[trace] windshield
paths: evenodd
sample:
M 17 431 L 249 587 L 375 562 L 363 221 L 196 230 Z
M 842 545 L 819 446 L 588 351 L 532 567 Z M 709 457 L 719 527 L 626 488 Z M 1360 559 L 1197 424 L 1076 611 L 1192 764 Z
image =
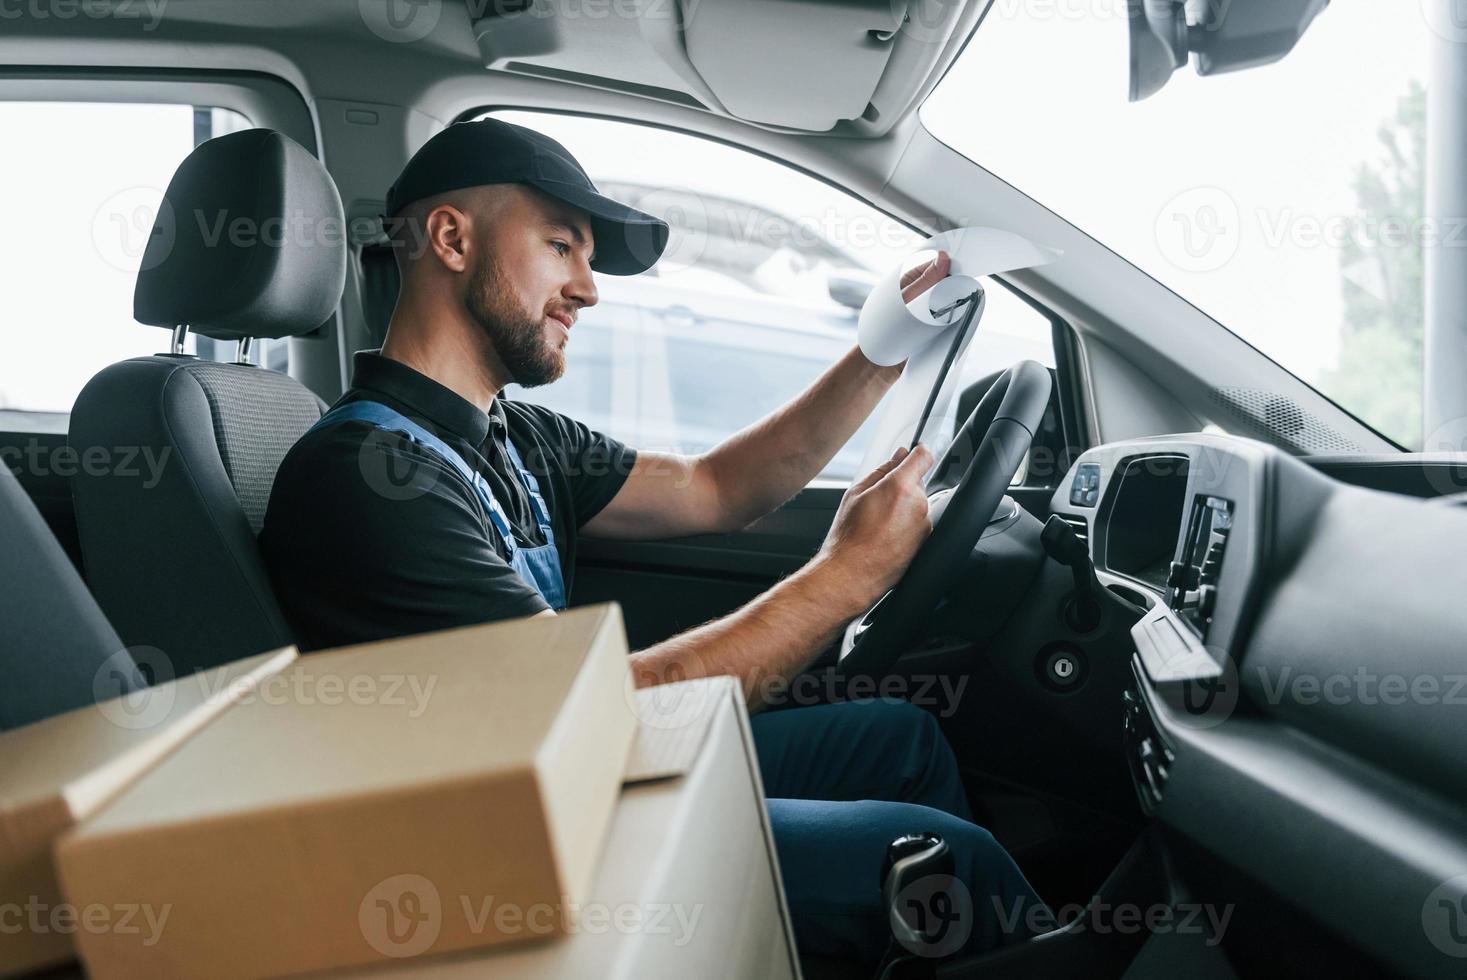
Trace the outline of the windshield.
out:
M 1331 3 L 1291 54 L 1275 66 L 1203 79 L 1184 67 L 1161 93 L 1137 105 L 1127 102 L 1128 32 L 1125 0 L 995 1 L 981 27 L 922 110 L 922 121 L 934 136 L 1092 235 L 1388 437 L 1411 449 L 1422 446 L 1424 194 L 1425 80 L 1430 30 L 1416 3 Z

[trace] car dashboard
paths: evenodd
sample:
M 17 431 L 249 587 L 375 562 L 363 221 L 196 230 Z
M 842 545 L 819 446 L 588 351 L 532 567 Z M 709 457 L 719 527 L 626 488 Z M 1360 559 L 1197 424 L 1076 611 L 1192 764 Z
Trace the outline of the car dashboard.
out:
M 1259 574 L 1270 463 L 1287 458 L 1265 445 L 1231 437 L 1199 435 L 1175 439 L 1142 440 L 1091 450 L 1078 461 L 1052 501 L 1052 509 L 1087 539 L 1098 577 L 1111 591 L 1148 611 L 1133 632 L 1149 679 L 1162 684 L 1219 677 L 1247 619 Z
M 1467 608 L 1461 552 L 1467 544 L 1467 509 L 1447 499 L 1431 500 L 1352 485 L 1268 445 L 1224 435 L 1196 434 L 1099 446 L 1078 459 L 1052 497 L 1051 510 L 1086 537 L 1099 582 L 1136 608 L 1131 683 L 1115 713 L 1141 809 L 1178 842 L 1184 871 L 1219 861 L 1335 937 L 1342 937 L 1393 972 L 1427 977 L 1441 968 L 1445 939 L 1429 925 L 1434 908 L 1467 908 L 1467 773 L 1459 755 L 1467 724 Z

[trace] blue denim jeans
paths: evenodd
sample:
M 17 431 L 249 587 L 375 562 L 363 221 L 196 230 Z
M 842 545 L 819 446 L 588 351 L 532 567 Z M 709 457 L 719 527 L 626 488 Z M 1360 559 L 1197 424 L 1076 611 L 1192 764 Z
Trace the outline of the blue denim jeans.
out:
M 755 715 L 752 727 L 783 878 L 801 953 L 876 961 L 886 949 L 891 932 L 881 892 L 883 865 L 890 842 L 903 835 L 928 832 L 940 835 L 952 850 L 956 877 L 965 888 L 968 900 L 953 907 L 952 939 L 944 937 L 943 952 L 955 941 L 963 954 L 983 951 L 1032 936 L 1031 923 L 1042 920 L 1043 905 L 1009 855 L 986 830 L 974 824 L 953 754 L 932 716 L 902 701 L 881 699 L 794 709 Z

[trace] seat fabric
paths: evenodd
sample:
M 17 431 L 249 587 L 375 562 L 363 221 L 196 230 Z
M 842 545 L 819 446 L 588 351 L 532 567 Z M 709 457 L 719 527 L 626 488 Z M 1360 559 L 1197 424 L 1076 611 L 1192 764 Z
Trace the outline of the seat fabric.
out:
M 324 414 L 324 403 L 295 379 L 251 365 L 218 363 L 175 353 L 127 360 L 104 369 L 84 388 L 73 409 L 68 439 L 80 458 L 131 459 L 147 463 L 126 469 L 80 467 L 71 487 L 88 584 L 125 643 L 158 648 L 181 674 L 288 645 L 292 634 L 273 592 L 256 542 L 277 469 L 293 443 Z M 142 324 L 182 326 L 214 339 L 281 338 L 314 333 L 339 305 L 346 276 L 347 248 L 342 202 L 328 173 L 308 151 L 277 132 L 250 129 L 203 143 L 181 164 L 168 188 L 145 253 L 134 297 L 134 316 Z M 223 238 L 205 233 L 209 227 L 232 230 Z

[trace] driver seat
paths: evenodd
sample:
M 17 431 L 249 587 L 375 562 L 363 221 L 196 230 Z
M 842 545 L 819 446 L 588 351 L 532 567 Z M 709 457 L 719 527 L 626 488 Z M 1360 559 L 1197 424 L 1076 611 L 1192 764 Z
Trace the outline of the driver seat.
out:
M 179 167 L 167 191 L 142 260 L 133 302 L 137 321 L 174 330 L 172 352 L 124 361 L 104 369 L 82 390 L 71 415 L 69 442 L 84 460 L 89 447 L 123 447 L 161 462 L 136 476 L 80 470 L 72 483 L 78 530 L 89 586 L 125 643 L 159 647 L 183 674 L 293 643 L 255 542 L 276 472 L 289 447 L 324 413 L 324 403 L 296 379 L 247 363 L 218 363 L 182 353 L 185 331 L 239 343 L 244 354 L 251 338 L 285 338 L 314 332 L 332 315 L 343 294 L 347 256 L 343 206 L 331 177 L 308 151 L 281 133 L 255 128 L 202 143 Z

